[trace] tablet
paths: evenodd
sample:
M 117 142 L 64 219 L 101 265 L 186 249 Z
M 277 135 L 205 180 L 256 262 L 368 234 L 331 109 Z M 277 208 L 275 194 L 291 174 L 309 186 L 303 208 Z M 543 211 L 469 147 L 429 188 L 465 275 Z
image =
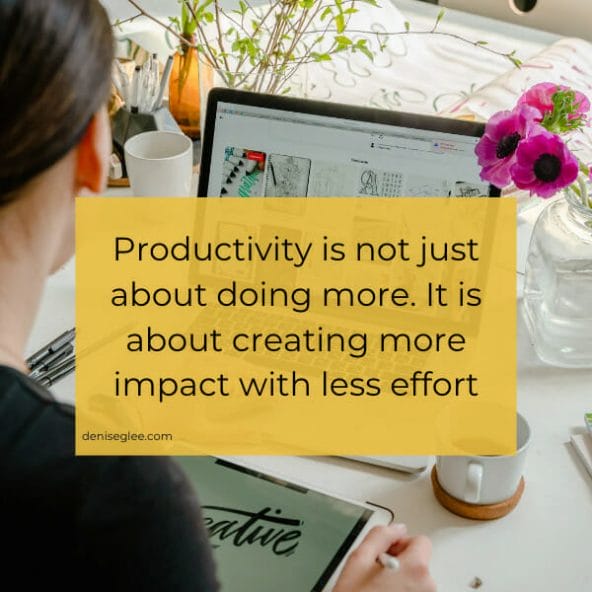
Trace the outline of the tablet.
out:
M 324 592 L 331 590 L 348 552 L 358 544 L 372 526 L 391 522 L 391 515 L 388 511 L 344 499 L 294 483 L 288 482 L 221 459 L 210 457 L 179 457 L 178 461 L 185 470 L 196 488 L 217 566 L 217 575 L 223 591 L 230 592 Z

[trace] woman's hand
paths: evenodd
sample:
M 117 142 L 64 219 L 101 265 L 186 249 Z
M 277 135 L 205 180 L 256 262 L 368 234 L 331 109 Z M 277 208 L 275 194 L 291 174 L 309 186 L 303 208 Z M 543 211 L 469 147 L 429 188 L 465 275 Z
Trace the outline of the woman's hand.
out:
M 374 527 L 368 534 L 360 546 L 351 553 L 335 586 L 334 592 L 436 592 L 436 585 L 429 572 L 429 562 L 431 555 L 431 542 L 426 536 L 408 537 L 405 525 L 395 524 L 384 527 Z M 385 552 L 395 555 L 400 563 L 400 569 L 395 571 L 381 566 L 377 561 L 377 557 Z

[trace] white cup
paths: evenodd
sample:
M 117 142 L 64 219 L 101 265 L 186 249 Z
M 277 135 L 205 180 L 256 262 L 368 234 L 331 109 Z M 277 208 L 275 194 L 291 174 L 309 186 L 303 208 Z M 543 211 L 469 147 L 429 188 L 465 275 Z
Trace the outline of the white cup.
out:
M 456 499 L 473 504 L 487 505 L 502 502 L 512 497 L 518 488 L 523 471 L 527 449 L 531 439 L 531 431 L 529 425 L 522 415 L 517 414 L 517 452 L 513 455 L 489 456 L 439 456 L 436 460 L 436 468 L 438 480 L 443 489 Z
M 191 192 L 193 168 L 193 147 L 191 139 L 181 133 L 161 131 L 151 131 L 135 135 L 126 142 L 124 147 L 126 167 L 132 190 L 134 196 L 157 196 L 161 197 L 176 196 L 190 196 Z

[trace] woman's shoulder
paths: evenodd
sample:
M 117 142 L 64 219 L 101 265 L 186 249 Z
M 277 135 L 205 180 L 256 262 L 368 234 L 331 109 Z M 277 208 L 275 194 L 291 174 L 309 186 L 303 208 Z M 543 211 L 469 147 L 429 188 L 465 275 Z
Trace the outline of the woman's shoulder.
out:
M 18 370 L 0 365 L 0 470 L 5 478 L 11 476 L 15 485 L 22 478 L 26 480 L 54 480 L 58 473 L 64 485 L 79 482 L 78 490 L 102 489 L 104 494 L 118 496 L 122 489 L 142 489 L 149 486 L 156 495 L 174 495 L 177 490 L 187 487 L 183 474 L 175 463 L 164 457 L 133 457 L 111 456 L 77 457 L 75 453 L 75 423 L 73 406 L 56 400 L 49 391 Z
M 19 537 L 34 541 L 47 560 L 58 561 L 65 556 L 75 558 L 84 571 L 96 574 L 97 583 L 133 582 L 136 590 L 197 590 L 212 591 L 217 589 L 215 570 L 206 534 L 202 527 L 199 505 L 192 487 L 179 465 L 167 457 L 123 456 L 75 456 L 73 407 L 55 401 L 50 393 L 16 370 L 0 366 L 0 479 L 2 486 L 0 517 L 6 536 L 14 540 Z M 55 546 L 56 532 L 61 533 L 67 543 Z M 110 548 L 109 565 L 105 565 L 105 551 Z M 147 561 L 151 569 L 143 569 Z M 32 543 L 27 542 L 28 553 Z
M 19 447 L 19 443 L 42 428 L 39 434 L 40 438 L 49 429 L 57 429 L 72 434 L 71 445 L 73 445 L 74 412 L 72 406 L 55 400 L 51 393 L 17 369 L 5 366 L 0 366 L 0 450 L 5 454 L 10 453 L 11 449 Z M 59 438 L 55 443 L 63 446 L 67 443 Z

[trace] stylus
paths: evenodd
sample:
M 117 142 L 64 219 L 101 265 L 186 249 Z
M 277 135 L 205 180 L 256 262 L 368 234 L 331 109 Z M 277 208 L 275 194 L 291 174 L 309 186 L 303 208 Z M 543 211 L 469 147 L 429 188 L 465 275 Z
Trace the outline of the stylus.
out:
M 384 552 L 377 557 L 377 562 L 383 567 L 397 572 L 400 568 L 400 563 L 398 559 L 394 556 Z
M 169 56 L 166 63 L 163 73 L 158 94 L 154 103 L 153 109 L 159 109 L 162 105 L 162 103 L 165 91 L 168 84 L 171 71 L 173 64 L 173 56 Z

